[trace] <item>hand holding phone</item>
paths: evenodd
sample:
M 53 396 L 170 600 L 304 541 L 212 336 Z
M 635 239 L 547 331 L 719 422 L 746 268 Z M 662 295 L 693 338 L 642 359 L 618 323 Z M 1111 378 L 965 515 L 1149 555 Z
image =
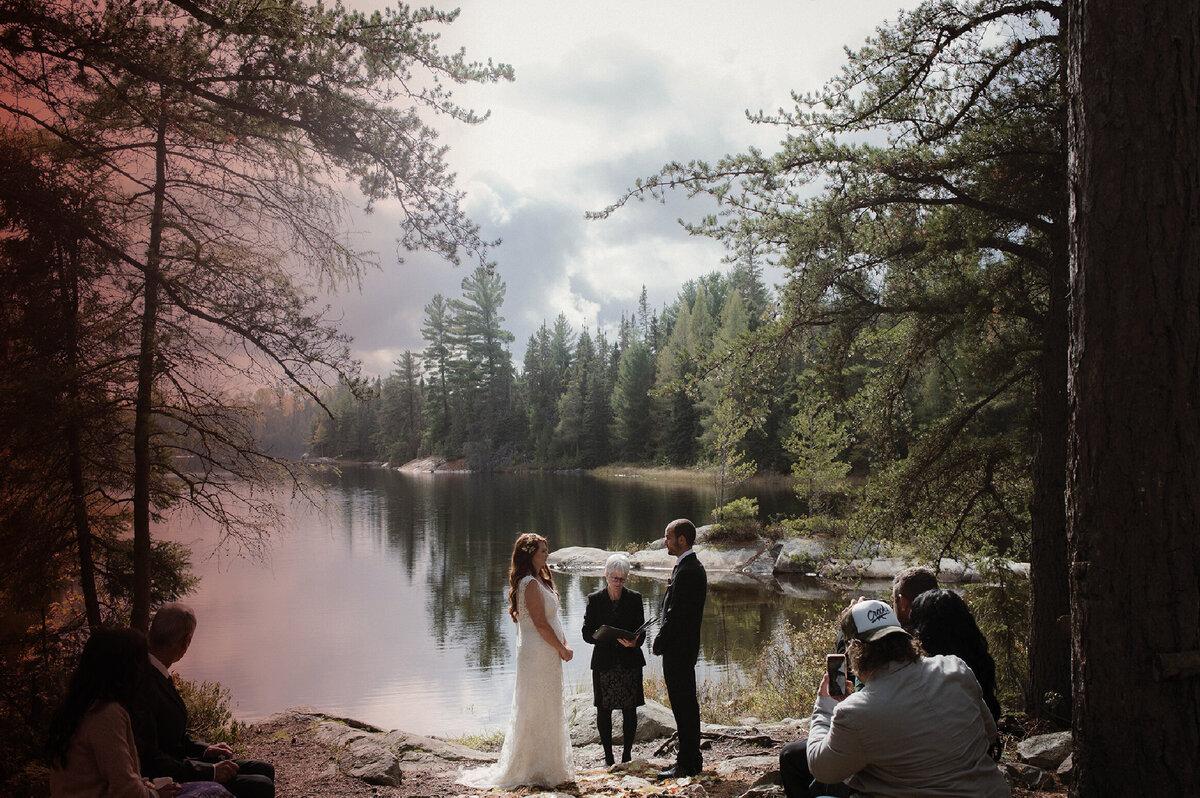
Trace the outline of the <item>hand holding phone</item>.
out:
M 847 672 L 845 655 L 839 654 L 829 654 L 827 658 L 827 667 L 829 690 L 829 694 L 834 697 L 841 697 L 846 695 Z

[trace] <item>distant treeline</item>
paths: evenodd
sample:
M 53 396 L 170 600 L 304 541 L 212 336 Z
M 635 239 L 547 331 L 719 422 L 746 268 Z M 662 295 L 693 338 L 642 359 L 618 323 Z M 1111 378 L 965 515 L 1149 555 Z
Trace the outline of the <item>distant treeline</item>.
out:
M 593 467 L 614 462 L 684 466 L 714 463 L 727 456 L 718 437 L 724 421 L 717 408 L 730 377 L 721 362 L 735 355 L 738 340 L 773 319 L 776 311 L 758 264 L 750 257 L 726 273 L 714 272 L 684 284 L 673 302 L 659 309 L 649 308 L 644 287 L 637 309 L 623 316 L 614 332 L 574 330 L 564 315 L 542 326 L 528 339 L 523 367 L 515 368 L 509 346 L 513 340 L 501 312 L 506 286 L 497 272 L 480 267 L 462 281 L 462 296 L 450 300 L 438 294 L 426 306 L 422 332 L 427 345 L 421 353 L 405 352 L 390 375 L 361 386 L 344 386 L 321 398 L 329 414 L 310 401 L 272 401 L 267 393 L 255 397 L 262 413 L 261 441 L 278 454 L 296 456 L 301 449 L 318 456 L 401 463 L 421 456 L 466 457 L 475 469 L 513 463 L 562 468 Z M 737 454 L 760 469 L 786 471 L 791 461 L 779 430 L 792 414 L 801 362 L 792 362 L 773 377 L 776 389 L 754 413 L 754 424 L 737 423 Z

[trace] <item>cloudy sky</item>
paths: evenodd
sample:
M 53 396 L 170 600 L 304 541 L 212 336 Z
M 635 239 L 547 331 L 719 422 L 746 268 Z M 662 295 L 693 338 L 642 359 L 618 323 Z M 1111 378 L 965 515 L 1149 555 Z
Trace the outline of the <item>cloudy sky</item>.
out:
M 465 47 L 468 59 L 509 63 L 515 68 L 516 82 L 456 88 L 459 105 L 492 114 L 481 126 L 441 125 L 450 163 L 467 198 L 466 208 L 488 238 L 504 239 L 491 256 L 508 288 L 502 315 L 516 338 L 512 350 L 519 369 L 527 338 L 542 323 L 564 312 L 575 328 L 613 330 L 622 313 L 634 311 L 643 284 L 654 308 L 673 300 L 684 280 L 725 268 L 717 243 L 688 236 L 675 220 L 712 212 L 711 202 L 632 203 L 605 221 L 585 221 L 585 211 L 603 209 L 636 181 L 671 161 L 710 160 L 754 146 L 773 151 L 783 131 L 749 123 L 744 112 L 792 107 L 789 93 L 815 91 L 841 67 L 844 45 L 857 46 L 884 20 L 894 20 L 906 0 L 597 0 L 464 0 L 433 5 L 463 10 L 457 22 L 442 30 L 443 52 Z M 378 254 L 382 269 L 367 276 L 361 288 L 330 299 L 368 374 L 386 374 L 403 350 L 421 351 L 423 309 L 435 293 L 456 298 L 472 264 L 455 267 L 428 255 L 413 253 L 397 264 L 395 215 L 387 205 L 353 223 L 360 243 Z M 388 5 L 379 0 L 345 0 L 349 7 L 366 9 Z

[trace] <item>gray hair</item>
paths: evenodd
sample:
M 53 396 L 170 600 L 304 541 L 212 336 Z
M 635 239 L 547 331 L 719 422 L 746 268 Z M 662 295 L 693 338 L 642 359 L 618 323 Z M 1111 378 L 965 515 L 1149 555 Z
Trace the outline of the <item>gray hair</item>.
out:
M 194 632 L 197 625 L 195 613 L 188 605 L 178 602 L 173 602 L 162 606 L 156 613 L 149 628 L 148 641 L 150 648 L 154 649 L 172 645 L 181 642 Z
M 611 555 L 607 558 L 605 565 L 605 576 L 610 576 L 627 577 L 632 567 L 627 555 L 619 552 Z

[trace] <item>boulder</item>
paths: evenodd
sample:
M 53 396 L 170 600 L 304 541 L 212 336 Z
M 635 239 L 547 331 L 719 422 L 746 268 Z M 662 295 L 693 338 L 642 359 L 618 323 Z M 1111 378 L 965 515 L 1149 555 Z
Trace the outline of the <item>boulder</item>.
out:
M 564 707 L 573 747 L 599 743 L 599 736 L 596 726 L 596 708 L 592 705 L 593 697 L 590 693 L 576 693 L 566 698 Z M 637 708 L 638 726 L 635 740 L 646 741 L 669 736 L 675 732 L 674 718 L 670 710 L 661 704 L 649 700 L 645 705 Z M 615 744 L 622 741 L 620 716 L 614 713 L 613 731 Z
M 315 731 L 315 737 L 319 743 L 338 749 L 335 757 L 338 767 L 342 772 L 371 784 L 396 787 L 401 784 L 402 773 L 398 759 L 388 746 L 382 733 L 356 729 L 336 721 L 326 721 L 319 724 Z
M 1072 750 L 1072 733 L 1068 731 L 1033 736 L 1021 741 L 1017 747 L 1018 758 L 1023 762 L 1045 769 L 1057 769 L 1070 754 Z
M 674 567 L 677 558 L 666 551 L 665 547 L 639 550 L 629 556 L 635 569 L 645 571 L 656 571 L 663 572 L 664 579 Z
M 1055 786 L 1054 776 L 1040 768 L 1029 764 L 1006 762 L 1003 767 L 1004 774 L 1009 783 L 1032 790 L 1048 790 Z
M 557 569 L 588 572 L 594 571 L 603 576 L 604 565 L 611 552 L 598 548 L 573 546 L 559 549 L 554 551 L 549 555 L 548 564 Z
M 1058 778 L 1065 784 L 1070 784 L 1073 779 L 1073 752 L 1060 764 L 1056 771 Z

